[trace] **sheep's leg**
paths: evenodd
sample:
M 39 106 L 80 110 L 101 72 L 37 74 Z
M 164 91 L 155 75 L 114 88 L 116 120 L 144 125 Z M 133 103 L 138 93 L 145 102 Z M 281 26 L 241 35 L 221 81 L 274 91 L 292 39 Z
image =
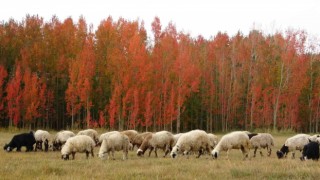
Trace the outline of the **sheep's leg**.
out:
M 92 157 L 94 157 L 94 154 L 93 149 L 92 147 L 91 152 Z
M 34 150 L 33 149 L 33 146 L 27 146 L 27 152 L 30 151 Z
M 129 150 L 123 150 L 123 160 L 126 160 L 127 159 L 128 151 Z
M 149 158 L 153 150 L 153 147 L 151 147 L 149 153 Z
M 170 148 L 167 146 L 166 145 L 165 151 L 165 155 L 162 157 L 166 157 L 169 152 L 170 152 Z
M 260 150 L 260 154 L 262 158 L 263 157 L 263 153 L 261 148 Z
M 20 152 L 21 150 L 21 146 L 17 146 L 17 150 L 16 151 Z
M 45 140 L 44 144 L 45 148 L 46 153 L 47 152 L 49 148 L 49 144 L 48 140 Z
M 42 150 L 40 151 L 44 150 L 42 148 L 42 141 L 40 141 L 38 145 L 39 150 Z
M 159 157 L 157 155 L 157 148 L 154 149 L 155 155 L 155 157 Z
M 248 159 L 248 152 L 246 148 L 242 146 L 241 145 L 241 150 L 243 154 L 244 157 L 243 158 L 244 161 L 247 157 Z
M 72 152 L 72 160 L 76 159 L 75 158 L 75 152 Z
M 229 156 L 228 158 L 229 154 L 229 150 L 231 149 L 228 149 L 227 152 L 227 160 L 229 160 Z
M 201 148 L 198 152 L 198 156 L 195 158 L 199 158 L 201 156 L 202 152 Z
M 292 159 L 295 159 L 295 149 L 292 153 Z
M 270 157 L 272 150 L 269 146 L 268 155 L 268 157 Z
M 256 147 L 255 146 L 254 153 L 253 157 L 256 157 L 256 152 L 258 148 Z
M 88 159 L 89 155 L 89 151 L 86 151 L 86 159 Z
M 115 160 L 114 153 L 114 152 L 115 151 L 113 147 L 111 154 L 112 152 L 112 159 Z

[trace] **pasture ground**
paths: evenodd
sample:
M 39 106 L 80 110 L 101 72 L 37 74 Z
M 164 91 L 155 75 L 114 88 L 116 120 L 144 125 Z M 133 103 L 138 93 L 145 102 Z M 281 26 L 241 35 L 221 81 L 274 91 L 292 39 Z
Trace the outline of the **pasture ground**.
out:
M 293 134 L 283 133 L 279 133 L 273 134 L 275 141 L 275 146 L 270 157 L 265 156 L 261 157 L 257 152 L 257 157 L 249 160 L 242 160 L 242 153 L 238 150 L 231 150 L 229 160 L 226 159 L 226 153 L 222 152 L 219 158 L 215 160 L 207 155 L 202 156 L 198 159 L 194 156 L 190 156 L 189 160 L 185 156 L 180 156 L 176 159 L 171 159 L 170 157 L 162 158 L 163 157 L 155 158 L 153 152 L 150 158 L 145 153 L 145 157 L 137 157 L 134 151 L 129 152 L 129 160 L 122 161 L 122 152 L 116 152 L 116 160 L 108 160 L 102 161 L 96 155 L 99 151 L 99 147 L 95 148 L 95 157 L 86 159 L 84 154 L 76 154 L 75 160 L 63 161 L 59 152 L 25 152 L 24 147 L 20 153 L 15 151 L 8 153 L 3 149 L 4 144 L 9 142 L 14 134 L 28 131 L 10 131 L 1 129 L 0 132 L 0 143 L 2 150 L 0 152 L 0 179 L 77 179 L 140 179 L 197 179 L 201 180 L 206 179 L 320 179 L 320 162 L 309 161 L 301 162 L 299 159 L 301 153 L 297 151 L 295 159 L 290 158 L 279 160 L 276 156 L 275 151 L 281 147 L 285 140 Z M 159 150 L 158 155 L 162 156 L 163 152 Z M 266 149 L 262 151 L 266 156 Z M 218 134 L 220 139 L 222 134 Z M 251 150 L 250 155 L 254 154 Z

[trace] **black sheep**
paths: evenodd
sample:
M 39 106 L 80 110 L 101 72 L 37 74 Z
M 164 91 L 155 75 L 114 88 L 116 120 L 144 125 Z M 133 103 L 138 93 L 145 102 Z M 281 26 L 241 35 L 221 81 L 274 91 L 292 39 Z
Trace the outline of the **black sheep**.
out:
M 310 141 L 309 143 L 304 146 L 302 154 L 302 158 L 301 156 L 300 158 L 302 161 L 307 159 L 318 160 L 319 158 L 319 144 L 316 142 L 314 142 Z
M 6 150 L 8 152 L 12 151 L 15 148 L 17 148 L 17 151 L 21 151 L 21 147 L 24 146 L 27 148 L 26 151 L 26 152 L 31 151 L 33 150 L 33 146 L 36 142 L 33 132 L 31 131 L 30 133 L 26 133 L 18 134 L 14 136 L 13 137 L 9 144 L 7 144 L 4 146 L 4 150 Z

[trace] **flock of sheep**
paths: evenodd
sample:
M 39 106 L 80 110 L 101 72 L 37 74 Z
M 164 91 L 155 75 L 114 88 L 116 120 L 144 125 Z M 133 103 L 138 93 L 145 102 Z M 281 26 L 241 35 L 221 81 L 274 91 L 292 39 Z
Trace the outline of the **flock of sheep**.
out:
M 128 130 L 120 132 L 116 131 L 107 132 L 99 136 L 96 130 L 88 129 L 79 132 L 76 134 L 71 131 L 61 131 L 53 136 L 48 132 L 43 130 L 37 130 L 34 134 L 33 132 L 20 134 L 13 137 L 10 143 L 4 146 L 4 150 L 11 151 L 16 147 L 19 152 L 22 146 L 26 147 L 28 152 L 32 150 L 35 143 L 34 151 L 45 149 L 43 150 L 48 151 L 50 147 L 53 151 L 60 150 L 62 159 L 67 160 L 71 154 L 73 160 L 76 153 L 86 153 L 86 157 L 94 156 L 94 147 L 100 146 L 98 155 L 100 159 L 110 158 L 110 152 L 113 160 L 115 151 L 123 151 L 123 159 L 128 159 L 128 150 L 134 150 L 134 146 L 138 147 L 137 155 L 141 156 L 149 149 L 149 157 L 153 150 L 157 158 L 158 156 L 157 150 L 161 148 L 164 152 L 163 158 L 170 154 L 171 158 L 176 158 L 180 155 L 188 156 L 196 153 L 198 158 L 203 154 L 211 154 L 213 158 L 218 158 L 221 151 L 226 151 L 228 156 L 230 149 L 240 149 L 244 159 L 248 158 L 250 149 L 254 149 L 254 158 L 258 149 L 263 157 L 262 149 L 267 149 L 267 155 L 271 156 L 272 147 L 274 147 L 274 139 L 270 133 L 251 133 L 247 131 L 235 131 L 225 135 L 219 140 L 216 135 L 200 130 L 193 130 L 185 133 L 173 134 L 167 131 L 162 131 L 154 133 L 149 132 L 139 133 L 134 130 Z M 299 134 L 292 137 L 288 138 L 280 150 L 276 152 L 279 159 L 287 156 L 288 152 L 292 152 L 292 156 L 294 159 L 296 150 L 302 151 L 301 160 L 310 159 L 319 160 L 319 151 L 320 135 L 315 135 Z

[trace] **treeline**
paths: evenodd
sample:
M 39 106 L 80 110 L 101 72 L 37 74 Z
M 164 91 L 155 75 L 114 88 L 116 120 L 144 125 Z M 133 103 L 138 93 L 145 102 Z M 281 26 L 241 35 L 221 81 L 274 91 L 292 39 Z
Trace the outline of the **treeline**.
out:
M 209 131 L 227 131 L 233 129 L 247 129 L 264 128 L 277 130 L 282 129 L 290 129 L 303 132 L 319 132 L 320 108 L 320 57 L 315 50 L 319 42 L 307 43 L 308 35 L 302 31 L 278 32 L 274 34 L 265 34 L 261 31 L 253 30 L 246 36 L 239 32 L 231 37 L 225 33 L 219 33 L 207 40 L 200 36 L 194 38 L 184 32 L 178 32 L 172 22 L 163 28 L 159 18 L 155 18 L 152 24 L 152 35 L 148 35 L 141 21 L 129 21 L 121 18 L 116 21 L 110 17 L 102 21 L 95 32 L 81 16 L 76 23 L 70 18 L 61 21 L 54 15 L 50 21 L 46 22 L 41 17 L 28 15 L 20 22 L 11 19 L 0 23 L 0 127 L 13 126 L 27 128 L 50 128 L 54 129 L 99 127 L 111 129 L 135 129 L 143 131 L 153 131 L 164 129 L 176 132 L 199 128 Z

